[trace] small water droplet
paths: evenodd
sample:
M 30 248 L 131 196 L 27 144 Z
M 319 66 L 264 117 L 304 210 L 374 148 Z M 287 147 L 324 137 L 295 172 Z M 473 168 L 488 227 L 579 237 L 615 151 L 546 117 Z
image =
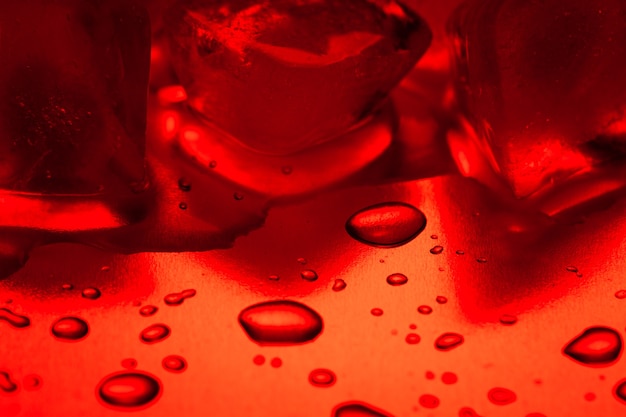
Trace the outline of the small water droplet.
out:
M 23 385 L 25 390 L 30 391 L 32 391 L 37 390 L 41 388 L 43 384 L 43 380 L 39 375 L 35 374 L 30 374 L 23 377 Z
M 510 404 L 516 401 L 517 397 L 515 393 L 508 389 L 500 387 L 496 387 L 491 389 L 488 393 L 488 397 L 489 401 L 496 405 L 502 406 Z
M 62 284 L 61 288 L 64 290 L 72 290 L 74 288 L 73 284 L 67 283 L 63 284 Z
M 415 333 L 409 333 L 405 338 L 406 343 L 412 345 L 417 344 L 419 343 L 421 339 L 419 335 Z
M 427 305 L 422 305 L 417 308 L 417 311 L 421 314 L 427 315 L 432 313 L 433 309 L 429 306 Z
M 191 191 L 191 183 L 185 178 L 179 178 L 178 182 L 178 186 L 180 190 L 184 192 L 188 192 Z
M 403 274 L 399 273 L 395 273 L 390 275 L 389 275 L 386 280 L 389 285 L 394 286 L 400 286 L 405 284 L 408 282 L 408 278 Z
M 373 316 L 377 316 L 378 317 L 383 315 L 383 310 L 380 308 L 372 308 L 371 311 L 370 311 Z
M 54 322 L 51 328 L 51 333 L 58 339 L 64 341 L 72 341 L 72 342 L 80 340 L 87 336 L 89 332 L 88 324 L 83 320 L 77 317 L 68 316 L 61 318 Z
M 615 384 L 613 391 L 613 393 L 616 399 L 621 402 L 625 404 L 626 404 L 626 379 L 622 379 Z
M 148 317 L 153 315 L 158 311 L 158 307 L 151 305 L 147 305 L 140 308 L 139 312 L 141 316 Z
M 132 358 L 126 358 L 121 361 L 121 366 L 128 369 L 132 369 L 136 368 L 138 364 L 136 359 Z
M 99 383 L 96 390 L 98 399 L 106 406 L 122 411 L 129 411 L 147 407 L 153 404 L 159 397 L 162 391 L 162 386 L 160 381 L 154 376 L 145 372 L 139 371 L 123 371 L 108 375 Z
M 451 372 L 444 372 L 441 377 L 442 382 L 447 385 L 454 384 L 458 381 L 458 378 L 456 374 Z
M 409 204 L 398 202 L 388 202 L 367 207 L 352 215 L 346 223 L 345 228 L 349 235 L 360 242 L 377 247 L 394 247 L 403 245 L 411 241 L 423 231 L 426 225 L 426 218 L 422 212 Z
M 179 208 L 182 210 L 186 210 L 188 207 L 187 203 L 185 202 L 180 202 L 179 204 Z
M 11 376 L 8 372 L 2 371 L 0 371 L 0 391 L 4 392 L 5 393 L 12 393 L 16 391 L 18 387 L 17 383 L 16 383 L 12 380 Z
M 310 372 L 309 377 L 309 381 L 313 386 L 326 388 L 333 386 L 336 382 L 336 377 L 335 373 L 327 369 L 320 368 L 314 370 Z
M 436 302 L 439 304 L 446 304 L 448 300 L 446 297 L 442 296 L 437 296 L 436 298 Z
M 622 299 L 626 299 L 626 290 L 620 290 L 616 292 L 615 295 L 616 298 L 621 300 Z
M 455 333 L 449 332 L 441 335 L 436 339 L 435 344 L 435 348 L 442 351 L 447 351 L 457 347 L 463 343 L 464 339 L 462 335 Z
M 270 365 L 275 368 L 278 368 L 282 366 L 282 361 L 280 358 L 276 357 L 270 361 Z
M 318 275 L 317 274 L 314 270 L 308 269 L 307 270 L 303 270 L 300 274 L 302 279 L 303 279 L 310 282 L 315 281 L 318 279 Z
M 433 234 L 429 237 L 434 240 L 438 239 L 438 235 L 434 234 Z
M 170 336 L 171 332 L 170 328 L 164 324 L 154 324 L 144 329 L 140 334 L 140 340 L 144 343 L 148 344 L 152 344 L 163 341 Z
M 107 272 L 111 270 L 111 267 L 107 265 L 100 267 L 101 272 Z
M 96 288 L 92 287 L 90 287 L 84 289 L 81 294 L 82 297 L 87 299 L 94 300 L 100 298 L 101 294 L 100 290 Z
M 393 417 L 392 415 L 383 410 L 377 408 L 369 404 L 362 402 L 349 402 L 337 405 L 333 410 L 332 417 Z
M 476 411 L 471 408 L 467 407 L 464 407 L 459 410 L 459 417 L 480 417 Z
M 589 392 L 584 395 L 584 399 L 587 401 L 593 401 L 597 398 L 596 397 L 595 393 Z
M 238 201 L 240 201 L 244 199 L 244 198 L 243 194 L 239 193 L 240 192 L 236 192 L 233 194 L 233 198 Z
M 343 291 L 347 286 L 346 282 L 342 279 L 336 279 L 333 284 L 332 289 L 332 290 L 336 292 Z
M 409 325 L 409 328 L 413 330 L 417 329 L 417 325 L 412 323 L 412 324 Z
M 576 273 L 578 272 L 578 268 L 575 266 L 567 266 L 566 269 L 568 272 Z
M 186 299 L 194 297 L 196 295 L 196 291 L 193 289 L 186 289 L 181 292 L 177 293 L 170 293 L 164 297 L 164 302 L 169 306 L 174 306 L 181 305 L 184 301 Z
M 487 263 L 487 259 L 484 257 L 480 257 L 475 260 L 479 263 Z
M 6 308 L 0 308 L 0 321 L 4 320 L 13 327 L 18 328 L 24 328 L 29 326 L 31 322 L 29 318 L 23 315 L 17 314 Z
M 439 406 L 440 402 L 439 398 L 433 395 L 429 394 L 424 394 L 419 397 L 419 402 L 421 406 L 425 408 L 432 409 L 436 408 Z
M 187 368 L 187 363 L 185 359 L 181 356 L 177 355 L 167 355 L 162 361 L 162 365 L 164 369 L 170 372 L 176 373 L 180 373 L 184 372 Z
M 621 336 L 616 330 L 607 327 L 597 326 L 587 329 L 567 343 L 563 350 L 563 354 L 581 364 L 589 366 L 607 366 L 617 361 L 622 352 L 623 344 Z
M 283 166 L 281 169 L 282 173 L 285 175 L 289 175 L 291 174 L 293 170 L 291 166 Z
M 264 356 L 259 354 L 260 355 L 256 355 L 253 359 L 253 363 L 260 366 L 261 364 L 262 366 L 265 362 L 265 358 Z
M 271 275 L 267 278 L 272 281 L 279 281 L 280 279 L 280 277 L 278 275 L 274 274 Z
M 213 160 L 209 162 L 209 168 L 216 168 L 217 166 L 217 161 Z
M 442 253 L 444 251 L 444 247 L 440 245 L 437 245 L 430 249 L 430 253 L 433 254 L 437 255 Z
M 516 316 L 509 314 L 504 314 L 500 316 L 499 320 L 501 324 L 509 326 L 514 324 L 517 323 L 518 319 Z
M 297 262 L 303 265 L 307 264 L 307 260 L 305 258 L 301 257 L 299 257 L 298 259 L 297 257 Z
M 433 380 L 435 378 L 435 374 L 431 371 L 426 371 L 425 375 L 426 379 L 431 380 Z
M 252 340 L 260 345 L 290 345 L 310 342 L 319 336 L 323 328 L 323 321 L 319 314 L 304 304 L 287 300 L 279 300 L 256 304 L 246 308 L 240 313 L 238 320 L 243 329 Z
M 535 412 L 533 412 L 528 414 L 527 413 L 526 417 L 546 417 L 546 415 L 541 413 Z
M 463 255 L 466 253 L 462 250 L 457 250 L 456 253 L 458 255 Z

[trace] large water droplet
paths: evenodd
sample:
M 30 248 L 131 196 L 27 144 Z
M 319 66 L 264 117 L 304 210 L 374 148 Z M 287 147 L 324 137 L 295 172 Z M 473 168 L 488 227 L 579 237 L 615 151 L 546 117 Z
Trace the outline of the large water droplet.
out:
M 346 282 L 342 279 L 336 279 L 333 284 L 332 289 L 333 291 L 338 292 L 344 290 L 347 286 Z
M 82 297 L 88 299 L 93 300 L 98 299 L 101 295 L 101 293 L 99 289 L 93 287 L 89 287 L 84 289 L 81 294 Z
M 313 386 L 320 387 L 329 387 L 335 384 L 336 380 L 336 374 L 330 370 L 319 368 L 321 369 L 316 369 L 310 372 L 309 377 L 309 381 Z
M 154 324 L 144 329 L 140 334 L 140 340 L 147 344 L 151 344 L 163 341 L 165 339 L 170 336 L 171 330 L 167 325 L 163 324 Z
M 14 313 L 10 310 L 6 308 L 0 308 L 0 321 L 4 320 L 12 326 L 16 328 L 24 328 L 30 326 L 30 320 L 28 317 Z
M 192 289 L 186 289 L 181 292 L 177 293 L 173 293 L 169 294 L 164 297 L 164 301 L 167 305 L 171 306 L 175 306 L 180 305 L 184 302 L 185 299 L 193 297 L 196 295 L 196 290 Z
M 607 366 L 617 361 L 622 351 L 623 345 L 622 339 L 620 335 L 616 330 L 606 327 L 596 326 L 587 329 L 566 344 L 563 350 L 563 354 L 584 365 L 591 366 Z
M 447 299 L 445 296 L 437 296 L 436 298 L 436 302 L 439 304 L 443 304 L 447 303 L 448 300 Z
M 431 307 L 427 305 L 422 305 L 417 308 L 417 311 L 421 314 L 427 315 L 432 313 L 432 307 Z
M 390 275 L 389 275 L 386 280 L 389 285 L 394 286 L 400 286 L 405 284 L 408 282 L 408 278 L 403 274 L 399 273 L 395 273 Z
M 385 411 L 384 411 L 366 403 L 360 402 L 350 402 L 346 403 L 340 404 L 333 409 L 332 417 L 394 417 Z
M 61 318 L 54 322 L 51 328 L 51 333 L 58 339 L 64 341 L 77 341 L 86 337 L 89 332 L 88 324 L 83 320 L 79 318 L 70 316 Z
M 430 253 L 433 254 L 437 255 L 443 253 L 444 249 L 444 247 L 440 245 L 437 245 L 430 249 Z
M 175 373 L 180 373 L 184 372 L 187 368 L 187 363 L 185 359 L 181 356 L 177 355 L 170 355 L 165 357 L 162 361 L 162 365 L 165 370 Z
M 372 308 L 370 312 L 372 315 L 377 317 L 382 316 L 384 312 L 383 311 L 381 308 Z
M 287 300 L 277 300 L 253 305 L 243 310 L 238 317 L 239 323 L 251 339 L 260 345 L 289 345 L 306 343 L 316 339 L 323 329 L 323 321 L 319 314 L 304 304 Z
M 420 210 L 408 204 L 399 202 L 390 202 L 370 206 L 355 213 L 347 221 L 345 227 L 349 235 L 360 242 L 377 247 L 395 247 L 408 243 L 423 231 L 426 225 L 426 217 Z
M 420 342 L 421 338 L 418 334 L 414 333 L 409 333 L 405 338 L 406 343 L 411 345 L 416 344 Z
M 447 385 L 454 384 L 458 381 L 458 378 L 456 374 L 452 372 L 444 372 L 441 377 L 442 382 Z
M 99 383 L 96 391 L 98 397 L 105 405 L 121 411 L 132 411 L 152 405 L 158 398 L 162 391 L 162 386 L 159 380 L 153 375 L 140 371 L 122 371 L 107 376 Z
M 16 383 L 12 380 L 11 376 L 8 372 L 0 371 L 0 391 L 4 392 L 5 393 L 12 393 L 16 391 L 18 387 Z
M 496 387 L 491 389 L 488 393 L 488 397 L 489 401 L 496 405 L 507 405 L 512 403 L 516 401 L 517 397 L 515 393 L 508 389 L 500 387 Z
M 448 332 L 441 335 L 436 339 L 435 344 L 435 348 L 442 351 L 447 351 L 452 349 L 460 345 L 465 341 L 462 335 L 455 333 Z
M 318 275 L 315 271 L 310 269 L 306 269 L 306 270 L 301 271 L 300 276 L 301 274 L 301 278 L 305 280 L 310 282 L 315 281 L 318 279 Z
M 621 379 L 623 380 L 618 381 L 614 387 L 613 392 L 616 399 L 621 402 L 625 404 L 626 404 L 626 379 Z

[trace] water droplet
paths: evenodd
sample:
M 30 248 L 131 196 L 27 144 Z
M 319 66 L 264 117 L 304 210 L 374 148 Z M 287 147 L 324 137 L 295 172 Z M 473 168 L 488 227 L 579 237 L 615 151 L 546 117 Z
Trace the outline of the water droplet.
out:
M 333 284 L 332 289 L 333 291 L 338 292 L 344 290 L 347 286 L 346 282 L 342 279 L 336 279 Z
M 310 282 L 315 281 L 318 279 L 318 275 L 317 274 L 314 270 L 308 269 L 307 270 L 303 270 L 300 274 L 302 279 L 303 279 Z
M 4 320 L 10 325 L 16 328 L 24 328 L 30 326 L 30 319 L 25 316 L 17 314 L 6 308 L 0 308 L 0 321 Z
M 281 169 L 282 173 L 285 175 L 289 175 L 291 174 L 293 170 L 291 166 L 283 166 Z
M 320 368 L 314 370 L 310 372 L 309 377 L 309 381 L 313 386 L 320 387 L 330 387 L 336 383 L 336 377 L 335 373 L 327 369 Z
M 429 237 L 434 240 L 438 239 L 438 235 L 434 234 L 433 234 Z
M 458 378 L 456 374 L 451 372 L 444 372 L 441 377 L 442 382 L 447 385 L 454 384 L 458 381 Z
M 297 262 L 303 265 L 304 265 L 308 262 L 307 261 L 305 258 L 301 257 L 297 259 Z
M 447 351 L 457 347 L 463 343 L 464 339 L 462 335 L 455 333 L 448 332 L 441 335 L 436 339 L 435 344 L 435 348 L 442 351 Z
M 626 299 L 626 290 L 620 290 L 615 293 L 615 297 L 621 300 L 622 299 Z
M 74 288 L 73 284 L 67 283 L 66 283 L 61 286 L 61 288 L 64 290 L 72 290 Z
M 390 275 L 389 275 L 386 280 L 389 285 L 394 286 L 400 286 L 405 284 L 408 282 L 408 278 L 403 274 L 399 273 L 395 273 Z
M 197 292 L 193 289 L 186 289 L 181 292 L 177 293 L 173 293 L 169 294 L 164 297 L 164 301 L 167 305 L 171 306 L 175 306 L 180 305 L 184 302 L 184 300 L 195 296 Z
M 115 409 L 127 411 L 134 410 L 147 407 L 155 403 L 162 391 L 162 386 L 160 381 L 154 376 L 145 372 L 137 371 L 123 371 L 108 375 L 99 383 L 96 392 L 99 399 L 105 405 Z
M 425 375 L 426 379 L 427 379 L 431 380 L 435 378 L 435 374 L 431 371 L 426 371 Z
M 30 391 L 32 391 L 37 390 L 41 388 L 43 384 L 43 379 L 38 375 L 34 374 L 30 374 L 23 377 L 23 385 L 25 390 Z
M 96 288 L 92 287 L 90 287 L 84 289 L 81 294 L 82 297 L 87 299 L 94 300 L 100 298 L 101 294 L 100 290 Z
M 614 395 L 617 400 L 625 404 L 626 404 L 626 379 L 621 379 L 623 380 L 618 381 L 614 387 L 613 392 Z
M 267 278 L 272 281 L 276 281 L 280 280 L 280 277 L 278 275 L 274 274 L 271 275 Z
M 437 245 L 430 249 L 430 253 L 433 254 L 437 255 L 442 253 L 444 250 L 443 246 L 439 245 Z
M 377 316 L 378 317 L 383 315 L 383 310 L 380 308 L 372 308 L 370 312 L 373 316 Z
M 191 191 L 191 183 L 185 178 L 180 178 L 178 181 L 178 186 L 180 190 L 184 192 L 187 192 Z
M 136 359 L 132 358 L 126 358 L 121 361 L 121 366 L 128 369 L 132 369 L 136 368 L 138 364 Z
M 361 402 L 350 402 L 337 405 L 333 410 L 332 417 L 394 417 L 388 413 L 369 404 Z
M 515 393 L 508 389 L 500 387 L 496 387 L 491 389 L 488 393 L 488 397 L 489 401 L 496 405 L 500 405 L 501 406 L 510 404 L 516 401 L 517 397 Z
M 188 207 L 187 203 L 183 202 L 180 202 L 179 204 L 179 208 L 182 210 L 186 210 Z
M 442 296 L 437 296 L 436 298 L 436 302 L 439 304 L 446 304 L 448 300 L 446 297 Z
M 217 166 L 217 161 L 213 160 L 209 162 L 209 168 L 216 168 Z
M 457 250 L 456 253 L 458 255 L 463 255 L 466 253 L 462 250 Z
M 0 390 L 5 393 L 12 393 L 16 391 L 18 387 L 18 385 L 12 380 L 11 376 L 8 372 L 0 371 Z
M 417 325 L 415 324 L 411 324 L 410 323 L 409 328 L 413 330 L 417 329 Z
M 424 394 L 419 397 L 419 404 L 425 408 L 432 409 L 439 407 L 440 402 L 439 398 L 433 395 L 429 394 Z
M 487 259 L 484 257 L 480 257 L 475 260 L 479 263 L 487 263 Z
M 240 192 L 235 192 L 233 195 L 234 199 L 238 201 L 244 200 L 242 199 L 244 198 L 243 194 L 239 193 Z
M 578 268 L 575 266 L 567 266 L 566 269 L 568 272 L 576 273 L 578 272 Z
M 433 309 L 429 306 L 427 305 L 422 305 L 417 308 L 417 311 L 421 314 L 427 315 L 432 313 Z
M 370 206 L 355 213 L 347 221 L 345 227 L 349 235 L 360 242 L 377 247 L 395 247 L 408 243 L 423 231 L 426 225 L 426 218 L 420 210 L 408 204 L 397 202 L 391 202 Z
M 406 343 L 412 345 L 417 344 L 419 343 L 421 339 L 419 335 L 415 333 L 408 333 L 405 339 Z
M 279 300 L 256 304 L 246 308 L 241 312 L 238 318 L 240 324 L 249 337 L 255 342 L 261 345 L 287 345 L 307 343 L 317 338 L 323 328 L 323 321 L 319 314 L 304 304 L 287 300 Z
M 589 366 L 607 366 L 617 361 L 622 351 L 623 344 L 622 339 L 619 333 L 613 329 L 606 327 L 596 326 L 587 329 L 567 343 L 562 353 L 581 364 Z
M 139 311 L 140 315 L 147 317 L 154 315 L 158 310 L 158 307 L 151 305 L 147 305 L 142 307 L 141 307 Z
M 595 393 L 589 392 L 584 395 L 584 399 L 587 401 L 593 401 L 597 398 L 596 397 Z
M 504 314 L 500 316 L 499 320 L 501 324 L 506 325 L 508 326 L 513 325 L 519 320 L 516 316 L 508 314 Z
M 541 413 L 535 412 L 533 412 L 528 414 L 527 413 L 526 417 L 545 417 L 547 416 Z
M 104 266 L 103 266 L 99 269 L 103 272 L 107 272 L 111 270 L 111 267 L 106 265 Z
M 260 366 L 264 364 L 266 359 L 265 358 L 264 356 L 259 354 L 260 355 L 256 355 L 253 359 L 253 363 Z
M 280 358 L 276 357 L 270 361 L 270 365 L 275 368 L 278 368 L 282 366 L 282 361 Z
M 460 417 L 480 417 L 476 411 L 471 408 L 467 407 L 464 407 L 460 409 L 458 414 L 459 416 Z
M 170 328 L 164 324 L 154 324 L 144 329 L 140 334 L 140 340 L 147 344 L 151 344 L 163 341 L 170 336 L 171 332 Z
M 170 372 L 176 373 L 180 373 L 184 372 L 187 368 L 187 363 L 185 359 L 181 356 L 177 355 L 167 355 L 162 361 L 162 365 L 164 369 Z
M 80 318 L 68 316 L 59 319 L 51 326 L 51 333 L 58 339 L 64 341 L 77 341 L 86 337 L 89 332 L 88 324 Z

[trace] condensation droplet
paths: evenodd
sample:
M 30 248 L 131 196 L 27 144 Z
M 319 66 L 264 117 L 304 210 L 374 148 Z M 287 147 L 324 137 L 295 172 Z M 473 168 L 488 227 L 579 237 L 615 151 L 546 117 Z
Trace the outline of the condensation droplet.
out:
M 187 203 L 185 202 L 180 202 L 179 204 L 179 208 L 182 210 L 186 210 L 188 207 Z
M 336 279 L 333 284 L 332 289 L 332 290 L 336 292 L 343 291 L 347 286 L 346 282 L 342 279 Z
M 337 405 L 333 410 L 332 417 L 394 417 L 385 411 L 363 402 L 349 402 Z
M 158 307 L 151 305 L 147 305 L 142 307 L 141 307 L 139 311 L 140 315 L 147 317 L 154 315 L 158 310 Z
M 289 175 L 293 172 L 293 168 L 290 166 L 283 166 L 281 169 L 282 173 L 285 175 Z
M 122 371 L 106 376 L 98 385 L 96 391 L 98 399 L 105 405 L 112 408 L 120 410 L 129 411 L 147 407 L 155 403 L 162 391 L 162 386 L 160 381 L 154 376 L 145 372 L 139 371 Z
M 180 190 L 184 192 L 187 192 L 191 191 L 191 183 L 185 178 L 180 178 L 178 181 L 178 186 Z
M 587 401 L 593 401 L 597 398 L 596 397 L 595 393 L 589 392 L 584 395 L 584 399 Z
M 279 300 L 256 304 L 246 308 L 239 314 L 238 320 L 243 329 L 252 340 L 260 345 L 290 345 L 311 342 L 322 332 L 323 324 L 321 316 L 311 308 L 301 303 L 287 300 Z
M 427 315 L 432 313 L 433 310 L 432 307 L 431 307 L 427 305 L 422 305 L 417 308 L 417 311 L 421 314 Z
M 435 374 L 431 371 L 426 371 L 425 375 L 426 379 L 431 380 L 433 380 L 435 378 Z
M 132 358 L 126 358 L 121 361 L 121 366 L 127 369 L 132 369 L 136 368 L 138 364 L 136 359 Z
M 618 360 L 623 348 L 623 344 L 621 336 L 616 330 L 606 327 L 597 326 L 586 329 L 580 334 L 573 338 L 563 349 L 563 354 L 581 364 L 594 367 L 611 365 Z
M 185 359 L 181 356 L 177 355 L 167 355 L 162 361 L 162 365 L 164 369 L 170 372 L 176 373 L 180 373 L 184 372 L 187 368 L 187 363 Z
M 535 412 L 533 412 L 528 414 L 527 413 L 526 417 L 546 417 L 546 415 L 541 413 Z
M 409 333 L 405 338 L 406 343 L 412 345 L 417 344 L 419 343 L 421 339 L 419 335 L 415 333 Z
M 16 391 L 18 387 L 17 383 L 16 383 L 12 380 L 11 376 L 8 372 L 2 371 L 0 371 L 0 391 L 4 392 L 5 393 L 12 393 Z
M 315 271 L 310 269 L 302 270 L 300 274 L 302 279 L 312 282 L 317 280 L 318 279 L 318 275 Z
M 426 225 L 426 218 L 422 212 L 409 204 L 398 202 L 388 202 L 367 207 L 352 215 L 346 223 L 345 228 L 349 235 L 360 242 L 377 247 L 394 247 L 403 245 L 411 241 L 423 231 Z
M 264 356 L 259 354 L 260 355 L 256 355 L 253 359 L 253 363 L 260 366 L 264 364 L 266 359 L 265 358 Z
M 436 298 L 436 302 L 439 304 L 443 304 L 447 303 L 448 299 L 446 297 L 442 296 L 437 296 Z
M 614 397 L 619 401 L 625 404 L 626 404 L 626 379 L 622 379 L 615 384 L 613 391 Z
M 238 201 L 240 201 L 244 199 L 244 198 L 243 194 L 239 193 L 240 192 L 236 192 L 233 194 L 233 198 Z
M 487 259 L 484 257 L 480 257 L 475 260 L 479 263 L 487 263 Z
M 438 239 L 438 235 L 434 234 L 433 233 L 430 237 L 431 239 L 436 240 Z
M 458 378 L 456 374 L 452 372 L 444 372 L 441 377 L 442 382 L 447 385 L 454 384 L 458 381 Z
M 509 326 L 514 324 L 517 323 L 518 319 L 516 316 L 509 314 L 504 314 L 500 316 L 499 320 L 501 324 Z
M 275 368 L 278 368 L 282 366 L 282 361 L 280 358 L 276 357 L 270 361 L 270 365 Z
M 502 406 L 510 404 L 516 401 L 517 397 L 514 392 L 506 388 L 496 387 L 489 390 L 487 397 L 488 396 L 489 401 L 496 405 Z
M 419 403 L 422 407 L 426 408 L 431 409 L 437 408 L 439 406 L 440 402 L 439 398 L 433 395 L 429 394 L 424 394 L 419 397 Z
M 319 387 L 323 387 L 325 388 L 333 386 L 336 382 L 336 377 L 335 373 L 328 369 L 320 368 L 314 370 L 310 372 L 309 377 L 309 382 L 314 386 Z
M 621 300 L 622 299 L 626 299 L 626 290 L 620 290 L 616 292 L 615 295 L 616 298 Z
M 577 273 L 578 272 L 578 268 L 575 266 L 567 266 L 566 269 L 566 271 L 574 273 Z
M 172 306 L 177 306 L 182 304 L 186 299 L 194 297 L 196 294 L 196 290 L 192 289 L 186 289 L 181 292 L 177 293 L 171 293 L 165 296 L 164 299 L 165 304 Z
M 100 267 L 101 272 L 107 272 L 111 270 L 111 267 L 107 265 Z
M 213 160 L 209 162 L 209 168 L 216 168 L 217 166 L 217 161 Z
M 5 321 L 13 327 L 18 328 L 24 328 L 29 326 L 31 322 L 29 318 L 23 315 L 17 314 L 6 308 L 0 308 L 0 321 Z
M 86 337 L 89 332 L 88 324 L 83 320 L 77 317 L 68 316 L 61 318 L 54 322 L 51 328 L 51 333 L 58 339 L 64 341 L 78 341 Z
M 442 253 L 444 251 L 444 247 L 440 245 L 437 245 L 430 249 L 430 253 L 433 254 L 437 255 Z
M 408 278 L 403 274 L 399 273 L 395 273 L 390 275 L 389 275 L 386 280 L 389 285 L 394 286 L 400 286 L 405 284 L 408 282 Z
M 74 288 L 73 284 L 67 283 L 63 284 L 62 284 L 61 288 L 64 290 L 72 290 Z
M 34 374 L 30 374 L 23 377 L 23 385 L 25 390 L 29 391 L 33 391 L 37 390 L 41 388 L 43 384 L 43 380 L 40 375 Z
M 307 264 L 307 260 L 305 258 L 301 257 L 299 257 L 298 259 L 297 257 L 297 262 L 303 265 Z
M 464 341 L 463 336 L 457 333 L 448 332 L 441 335 L 436 339 L 435 344 L 435 348 L 442 351 L 448 351 L 461 345 Z
M 380 308 L 372 308 L 370 312 L 373 316 L 377 316 L 378 317 L 383 315 L 383 310 Z
M 462 250 L 457 250 L 456 253 L 458 255 L 463 255 L 466 253 Z
M 154 324 L 141 331 L 140 336 L 141 341 L 147 344 L 152 344 L 163 341 L 170 336 L 171 332 L 170 328 L 164 324 Z
M 476 411 L 471 408 L 467 407 L 462 407 L 459 411 L 458 415 L 460 416 L 458 417 L 480 417 Z
M 100 290 L 96 288 L 92 287 L 90 287 L 84 289 L 81 294 L 82 297 L 87 299 L 94 300 L 100 298 L 101 294 Z

